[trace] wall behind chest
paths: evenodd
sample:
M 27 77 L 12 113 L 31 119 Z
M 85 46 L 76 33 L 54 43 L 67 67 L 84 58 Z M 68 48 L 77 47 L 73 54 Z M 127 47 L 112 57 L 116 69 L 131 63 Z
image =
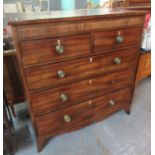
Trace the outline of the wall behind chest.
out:
M 52 11 L 57 10 L 61 10 L 61 0 L 49 0 L 50 4 L 50 10 Z M 79 1 L 75 0 L 75 9 L 81 9 L 86 7 L 87 1 L 88 0 L 77 0 Z M 2 3 L 6 4 L 11 3 L 15 3 L 19 1 L 17 0 L 6 0 Z M 31 4 L 34 6 L 38 6 L 39 5 L 38 0 L 29 0 L 29 1 L 33 2 Z M 27 1 L 28 1 L 28 0 L 24 0 Z M 25 1 L 23 0 L 23 2 Z

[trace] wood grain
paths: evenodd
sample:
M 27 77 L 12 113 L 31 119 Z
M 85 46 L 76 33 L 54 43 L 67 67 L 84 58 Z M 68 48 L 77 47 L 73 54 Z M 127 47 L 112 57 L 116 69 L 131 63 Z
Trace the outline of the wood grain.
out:
M 129 18 L 123 17 L 123 18 L 105 19 L 96 20 L 98 19 L 90 20 L 88 20 L 82 21 L 78 23 L 66 23 L 51 25 L 48 24 L 43 26 L 41 25 L 27 26 L 20 26 L 18 29 L 18 35 L 21 41 L 22 40 L 28 40 L 32 38 L 35 39 L 42 38 L 46 38 L 51 36 L 64 35 L 70 33 L 78 33 L 87 31 L 98 30 L 113 28 L 112 29 L 127 27 L 134 26 L 141 26 L 143 22 L 144 18 L 145 17 L 139 16 L 137 17 L 133 17 Z M 106 19 L 106 24 L 105 22 Z M 113 24 L 114 23 L 116 24 Z
M 151 0 L 129 0 L 128 5 L 133 6 L 143 6 L 150 5 L 151 4 Z
M 80 80 L 88 78 L 105 73 L 106 73 L 119 70 L 130 66 L 135 64 L 137 62 L 138 58 L 137 50 L 136 48 L 132 48 L 130 49 L 122 50 L 112 53 L 112 55 L 107 54 L 105 55 L 101 55 L 83 58 L 75 60 L 64 62 L 59 63 L 40 66 L 27 69 L 25 69 L 26 76 L 29 88 L 32 91 L 36 91 L 47 88 L 52 88 L 73 82 L 80 81 Z M 64 78 L 58 78 L 57 72 L 60 71 L 58 70 L 64 71 L 66 75 L 65 76 Z M 122 61 L 122 63 L 118 65 L 114 63 L 114 58 L 119 57 Z
M 139 82 L 145 78 L 151 75 L 151 52 L 144 52 L 146 53 L 142 53 L 141 52 L 139 61 L 138 66 L 138 70 L 137 71 L 135 84 L 139 84 L 137 83 Z
M 95 32 L 94 35 L 94 51 L 103 51 L 103 49 L 106 53 L 108 49 L 116 49 L 126 47 L 130 47 L 139 44 L 140 40 L 141 42 L 141 37 L 142 27 L 136 27 L 134 28 L 127 28 L 114 30 L 104 31 Z M 121 37 L 122 35 L 124 39 L 125 40 L 121 43 L 117 43 L 116 40 L 116 38 L 120 32 Z
M 24 65 L 32 65 L 38 63 L 46 62 L 54 60 L 62 59 L 70 57 L 74 57 L 90 53 L 90 35 L 88 34 L 84 34 L 82 35 L 75 35 L 60 37 L 44 39 L 35 40 L 23 41 L 20 43 L 21 51 Z M 64 49 L 64 53 L 60 54 L 57 53 L 55 48 L 58 44 L 57 42 L 59 39 L 62 46 L 63 44 Z
M 120 109 L 126 105 L 130 106 L 129 105 L 129 100 L 131 96 L 131 88 L 127 88 L 104 96 L 89 100 L 80 104 L 68 107 L 68 108 L 57 111 L 43 116 L 37 118 L 36 121 L 36 125 L 38 129 L 38 133 L 41 137 L 54 136 L 58 134 L 63 133 L 80 128 L 91 123 L 96 120 L 101 119 L 103 119 L 106 114 L 109 113 L 113 112 L 116 110 Z M 67 114 L 71 117 L 71 121 L 68 123 L 64 122 L 63 117 Z M 115 100 L 116 104 L 117 105 L 112 106 L 109 104 L 109 100 L 111 100 L 111 99 Z
M 75 32 L 79 31 L 76 29 L 78 29 L 77 24 L 71 23 L 69 24 L 54 25 L 50 25 L 44 26 L 43 27 L 39 25 L 40 26 L 29 27 L 23 28 L 19 28 L 18 30 L 18 34 L 20 38 L 20 39 L 24 39 L 34 37 L 40 37 L 49 35 L 48 36 L 50 37 L 52 35 L 64 34 L 67 33 Z
M 31 101 L 33 112 L 36 115 L 40 115 L 40 114 L 48 112 L 69 106 L 73 104 L 76 104 L 92 98 L 106 94 L 118 89 L 130 86 L 132 86 L 131 83 L 133 83 L 134 79 L 134 68 L 130 68 L 130 69 L 112 73 L 110 74 L 102 75 L 95 78 L 92 78 L 78 82 L 64 86 L 42 92 L 32 95 L 31 96 Z M 67 101 L 62 101 L 60 97 L 60 96 L 63 92 L 64 93 L 68 95 L 69 97 Z

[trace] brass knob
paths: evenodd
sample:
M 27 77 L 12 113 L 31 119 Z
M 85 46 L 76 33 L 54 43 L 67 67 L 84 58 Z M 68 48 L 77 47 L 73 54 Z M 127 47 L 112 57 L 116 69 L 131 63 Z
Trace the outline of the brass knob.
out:
M 60 96 L 60 97 L 63 102 L 67 101 L 69 97 L 66 93 L 62 93 Z
M 114 63 L 117 64 L 121 64 L 122 61 L 121 58 L 117 57 L 115 58 L 114 59 Z
M 64 118 L 64 122 L 69 123 L 71 121 L 71 117 L 67 114 L 65 116 L 64 114 L 63 120 Z
M 58 70 L 57 73 L 58 78 L 64 78 L 66 75 L 66 73 L 62 70 Z
M 112 107 L 113 106 L 117 103 L 115 101 L 111 99 L 110 101 L 109 99 L 109 103 Z
M 118 34 L 116 38 L 116 42 L 119 43 L 123 43 L 124 42 L 124 38 L 120 33 L 119 31 Z
M 63 44 L 62 46 L 60 40 L 57 40 L 56 52 L 59 54 L 60 54 L 64 53 L 64 49 Z

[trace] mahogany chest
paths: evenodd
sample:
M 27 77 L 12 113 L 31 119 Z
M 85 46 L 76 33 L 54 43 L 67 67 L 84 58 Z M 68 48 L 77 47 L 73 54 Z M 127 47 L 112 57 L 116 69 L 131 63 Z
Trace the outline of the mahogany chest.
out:
M 24 85 L 32 122 L 36 133 L 38 147 L 38 151 L 41 151 L 47 139 L 53 136 L 71 131 L 73 131 L 105 118 L 113 113 L 122 109 L 129 113 L 134 88 L 134 84 L 139 55 L 139 50 L 145 15 L 145 11 L 107 9 L 85 9 L 87 10 L 60 11 L 32 14 L 23 14 L 13 19 L 8 23 L 12 26 L 14 38 L 17 51 L 17 57 L 21 75 Z

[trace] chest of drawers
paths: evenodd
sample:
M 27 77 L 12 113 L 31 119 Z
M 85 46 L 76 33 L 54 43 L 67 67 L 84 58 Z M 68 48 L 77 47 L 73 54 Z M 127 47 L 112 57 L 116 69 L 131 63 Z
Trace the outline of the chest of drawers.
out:
M 18 64 L 25 89 L 25 94 L 28 102 L 31 119 L 36 133 L 37 142 L 39 152 L 42 149 L 47 139 L 53 136 L 63 133 L 76 130 L 85 126 L 103 119 L 117 111 L 124 109 L 128 114 L 130 107 L 134 88 L 134 84 L 138 60 L 139 54 L 138 54 L 145 15 L 145 12 L 139 11 L 123 10 L 101 9 L 95 9 L 93 10 L 78 10 L 65 12 L 54 12 L 25 15 L 21 15 L 15 20 L 9 21 L 12 26 L 17 53 Z

